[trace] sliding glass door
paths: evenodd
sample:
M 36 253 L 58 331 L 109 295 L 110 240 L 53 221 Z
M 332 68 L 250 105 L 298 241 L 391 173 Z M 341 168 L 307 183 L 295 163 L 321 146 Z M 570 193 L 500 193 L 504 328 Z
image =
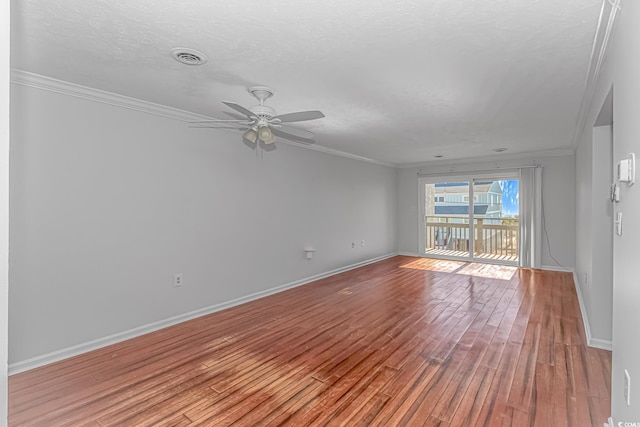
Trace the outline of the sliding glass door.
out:
M 453 179 L 426 178 L 420 179 L 421 212 L 420 219 L 420 248 L 422 256 L 452 259 L 477 260 L 514 264 L 518 261 L 519 205 L 519 188 L 517 174 L 507 174 L 503 176 L 479 177 L 469 177 Z
M 431 255 L 440 255 L 466 258 L 470 257 L 470 229 L 469 225 L 470 187 L 469 182 L 440 182 L 424 184 L 425 198 L 425 223 L 424 232 L 426 233 L 425 252 Z

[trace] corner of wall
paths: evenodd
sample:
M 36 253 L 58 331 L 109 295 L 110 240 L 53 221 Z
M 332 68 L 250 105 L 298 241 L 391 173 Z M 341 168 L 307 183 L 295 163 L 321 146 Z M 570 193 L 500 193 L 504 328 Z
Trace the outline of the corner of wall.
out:
M 587 312 L 584 302 L 578 277 L 575 271 L 572 270 L 575 289 L 577 296 L 580 308 L 581 315 L 586 336 L 587 344 L 588 346 L 596 348 L 605 350 L 612 351 L 613 346 L 611 341 L 599 339 L 592 337 L 591 329 Z

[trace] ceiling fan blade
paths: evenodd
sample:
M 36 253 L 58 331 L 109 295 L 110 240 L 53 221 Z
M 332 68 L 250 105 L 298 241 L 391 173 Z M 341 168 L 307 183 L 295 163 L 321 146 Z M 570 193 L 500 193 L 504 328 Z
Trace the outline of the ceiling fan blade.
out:
M 223 101 L 223 105 L 224 104 L 233 109 L 241 113 L 250 118 L 257 118 L 257 116 L 252 112 L 248 109 L 237 104 L 232 102 Z
M 245 115 L 242 115 L 235 112 L 231 112 L 225 111 L 223 113 L 228 116 L 234 119 L 241 120 L 248 120 Z
M 190 121 L 189 124 L 200 125 L 219 125 L 223 126 L 227 125 L 234 126 L 251 126 L 254 122 L 247 120 L 242 120 L 214 121 L 204 120 L 202 121 Z
M 302 112 L 297 112 L 284 114 L 273 117 L 271 120 L 278 120 L 281 122 L 292 122 L 312 120 L 326 117 L 322 112 L 318 111 L 304 111 Z
M 195 124 L 188 127 L 192 128 L 211 129 L 221 129 L 242 130 L 246 130 L 250 128 L 247 124 L 247 126 L 215 126 L 203 124 Z
M 274 125 L 273 128 L 274 132 L 282 135 L 286 137 L 288 135 L 303 139 L 309 140 L 313 139 L 315 135 L 311 132 L 306 130 L 291 126 L 285 125 Z
M 205 123 L 214 122 L 212 123 L 219 122 L 224 122 L 222 123 L 231 122 L 248 122 L 252 120 L 248 118 L 236 119 L 219 119 L 215 118 L 217 119 L 197 120 L 190 121 L 190 123 Z
M 313 144 L 316 142 L 314 139 L 306 138 L 301 138 L 291 134 L 283 132 L 281 132 L 277 129 L 273 129 L 273 134 L 279 138 L 280 139 L 282 139 L 298 143 L 305 144 Z

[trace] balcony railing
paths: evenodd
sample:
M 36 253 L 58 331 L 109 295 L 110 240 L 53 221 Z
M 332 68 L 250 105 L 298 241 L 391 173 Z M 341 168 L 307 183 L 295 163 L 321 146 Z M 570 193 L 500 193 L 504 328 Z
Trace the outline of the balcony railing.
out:
M 474 254 L 475 258 L 497 259 L 511 261 L 518 261 L 518 220 L 511 218 L 506 219 L 492 218 L 476 218 L 474 226 Z M 426 229 L 426 254 L 433 254 L 468 257 L 470 248 L 468 223 L 462 223 L 460 217 L 428 216 L 425 221 Z M 496 221 L 501 221 L 501 224 L 495 224 Z

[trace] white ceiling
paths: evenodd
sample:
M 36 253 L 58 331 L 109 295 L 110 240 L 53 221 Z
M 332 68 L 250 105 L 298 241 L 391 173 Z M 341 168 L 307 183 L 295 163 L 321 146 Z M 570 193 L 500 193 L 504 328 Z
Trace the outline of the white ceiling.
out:
M 403 164 L 494 156 L 552 150 L 570 150 L 576 127 L 602 0 L 325 0 L 321 1 L 281 0 L 90 0 L 12 1 L 12 67 L 74 83 L 219 118 L 227 118 L 222 100 L 232 101 L 248 107 L 256 102 L 246 91 L 247 86 L 266 85 L 274 88 L 277 94 L 266 103 L 283 112 L 320 109 L 327 118 L 298 124 L 316 133 L 318 145 L 381 161 Z M 207 54 L 209 62 L 196 68 L 178 63 L 169 55 L 173 47 L 189 47 Z M 492 153 L 495 147 L 508 147 L 506 154 Z

